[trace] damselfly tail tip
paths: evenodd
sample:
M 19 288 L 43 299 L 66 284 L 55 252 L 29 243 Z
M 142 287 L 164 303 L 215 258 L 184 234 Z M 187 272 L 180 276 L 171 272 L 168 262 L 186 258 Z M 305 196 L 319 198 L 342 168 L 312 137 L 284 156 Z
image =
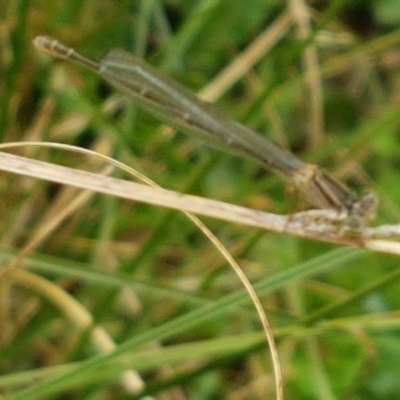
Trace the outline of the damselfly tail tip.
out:
M 96 72 L 98 72 L 100 68 L 100 64 L 78 53 L 72 48 L 65 45 L 59 41 L 50 37 L 46 36 L 37 36 L 33 41 L 34 46 L 40 50 L 54 57 L 66 60 L 71 60 L 80 64 Z
M 33 41 L 34 46 L 40 50 L 45 52 L 53 56 L 64 59 L 70 59 L 74 51 L 74 50 L 64 45 L 57 40 L 47 36 L 37 36 Z
M 71 48 L 66 46 L 57 40 L 52 38 L 48 36 L 37 36 L 33 39 L 33 43 L 36 48 L 54 57 L 62 58 L 63 60 L 72 59 L 75 53 L 75 50 Z
M 34 40 L 33 38 L 33 43 L 36 48 L 43 51 L 47 53 L 53 54 L 53 49 L 58 46 L 58 41 L 48 36 L 36 36 Z

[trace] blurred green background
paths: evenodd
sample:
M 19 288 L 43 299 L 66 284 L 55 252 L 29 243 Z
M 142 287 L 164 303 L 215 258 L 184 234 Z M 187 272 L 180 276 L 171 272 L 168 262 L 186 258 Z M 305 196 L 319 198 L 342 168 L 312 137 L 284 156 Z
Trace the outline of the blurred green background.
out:
M 400 131 L 400 7 L 396 0 L 343 1 L 205 0 L 39 1 L 0 0 L 0 132 L 2 142 L 53 141 L 94 149 L 133 166 L 166 188 L 278 213 L 289 213 L 308 207 L 290 187 L 255 163 L 211 148 L 183 134 L 164 130 L 161 124 L 88 71 L 44 55 L 31 45 L 35 35 L 50 35 L 98 60 L 115 46 L 133 52 L 196 92 L 213 82 L 220 72 L 247 52 L 261 35 L 271 35 L 271 44 L 254 48 L 258 61 L 227 89 L 218 91 L 216 104 L 227 114 L 290 149 L 303 160 L 323 166 L 358 193 L 373 191 L 381 198 L 378 223 L 395 223 L 400 220 Z M 0 258 L 4 268 L 14 259 L 14 269 L 24 268 L 33 274 L 24 276 L 9 270 L 0 281 L 0 392 L 6 399 L 112 399 L 141 398 L 147 394 L 160 399 L 262 399 L 274 397 L 271 359 L 256 314 L 235 275 L 205 236 L 183 214 L 94 194 L 83 200 L 64 220 L 53 222 L 79 195 L 80 191 L 0 172 Z M 206 223 L 233 254 L 258 289 L 278 342 L 286 399 L 398 399 L 400 395 L 400 302 L 399 261 L 396 257 L 308 241 L 208 219 Z M 56 294 L 45 291 L 46 281 L 85 309 L 92 324 L 103 327 L 116 343 L 116 352 L 108 358 L 93 346 L 91 330 L 73 322 L 77 312 Z M 99 171 L 102 166 L 85 156 L 52 149 L 20 148 L 18 154 L 73 167 Z M 143 391 L 132 395 L 120 380 L 127 367 L 138 370 L 145 383 Z M 29 245 L 24 258 L 16 258 Z

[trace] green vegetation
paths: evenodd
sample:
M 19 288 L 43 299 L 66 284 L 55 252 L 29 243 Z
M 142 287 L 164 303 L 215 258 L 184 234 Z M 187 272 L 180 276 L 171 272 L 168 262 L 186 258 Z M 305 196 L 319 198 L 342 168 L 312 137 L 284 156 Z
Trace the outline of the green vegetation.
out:
M 172 132 L 91 73 L 72 64 L 52 59 L 32 46 L 35 35 L 50 35 L 97 60 L 117 46 L 136 54 L 197 93 L 212 83 L 213 92 L 205 95 L 228 115 L 292 150 L 299 158 L 322 166 L 357 192 L 372 191 L 382 199 L 376 223 L 394 224 L 400 220 L 400 8 L 395 0 L 309 2 L 307 9 L 301 1 L 229 0 L 147 0 L 47 2 L 43 0 L 14 0 L 2 6 L 0 45 L 0 132 L 2 143 L 31 141 L 58 142 L 96 150 L 136 168 L 165 188 L 281 214 L 302 210 L 308 206 L 288 185 L 253 161 L 223 153 L 180 133 Z M 1 208 L 0 213 L 0 394 L 6 399 L 111 399 L 156 398 L 223 399 L 274 399 L 275 393 L 270 354 L 256 314 L 239 280 L 211 242 L 185 215 L 153 206 L 123 200 L 0 171 Z M 400 282 L 399 257 L 301 239 L 206 218 L 202 219 L 234 257 L 257 288 L 278 344 L 286 400 L 400 399 Z M 100 173 L 105 165 L 85 155 L 55 149 L 23 146 L 11 151 L 27 157 Z M 240 58 L 251 65 L 225 89 L 216 76 Z M 133 370 L 143 379 L 144 389 L 137 392 L 140 382 Z M 114 172 L 116 177 L 132 179 L 125 174 Z M 267 39 L 253 46 L 259 35 Z

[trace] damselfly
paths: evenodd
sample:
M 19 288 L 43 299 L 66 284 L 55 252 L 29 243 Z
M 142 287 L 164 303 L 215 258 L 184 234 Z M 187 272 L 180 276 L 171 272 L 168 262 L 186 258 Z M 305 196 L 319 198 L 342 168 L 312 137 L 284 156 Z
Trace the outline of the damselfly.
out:
M 174 128 L 187 132 L 191 132 L 217 146 L 254 158 L 289 181 L 315 206 L 322 209 L 331 209 L 346 213 L 350 218 L 357 220 L 354 225 L 364 225 L 373 215 L 377 205 L 377 197 L 369 193 L 359 199 L 344 185 L 316 165 L 303 163 L 291 153 L 246 127 L 226 117 L 211 105 L 203 102 L 183 86 L 160 74 L 157 70 L 133 55 L 122 50 L 114 49 L 98 62 L 91 60 L 56 40 L 41 35 L 33 40 L 36 47 L 56 57 L 73 61 L 94 71 L 113 86 L 130 95 L 137 100 L 138 104 Z

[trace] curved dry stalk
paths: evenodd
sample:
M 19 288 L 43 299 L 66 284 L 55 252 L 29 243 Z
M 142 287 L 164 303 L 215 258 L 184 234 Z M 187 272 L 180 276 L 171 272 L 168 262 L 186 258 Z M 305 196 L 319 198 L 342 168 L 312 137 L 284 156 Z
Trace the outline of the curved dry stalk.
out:
M 232 267 L 247 291 L 254 305 L 261 322 L 270 350 L 273 364 L 274 373 L 277 396 L 277 400 L 283 400 L 283 381 L 278 352 L 271 327 L 266 314 L 260 301 L 251 283 L 236 261 L 229 252 L 212 232 L 195 216 L 187 211 L 183 211 L 186 215 L 209 239 Z M 21 275 L 20 270 L 13 267 L 34 248 L 36 244 L 46 236 L 58 222 L 67 216 L 77 203 L 81 203 L 90 194 L 86 191 L 67 207 L 57 219 L 52 221 L 51 226 L 47 227 L 37 238 L 29 243 L 12 263 L 3 270 L 0 275 L 12 269 L 11 278 L 24 281 L 30 277 L 30 275 Z M 29 145 L 34 146 L 63 148 L 99 157 L 135 176 L 152 187 L 161 188 L 145 176 L 125 165 L 108 157 L 90 150 L 80 148 L 56 143 L 30 142 L 28 143 L 11 143 L 5 144 L 0 147 L 5 148 L 26 146 Z M 144 386 L 139 375 L 132 371 L 126 371 L 123 377 L 123 382 L 128 390 L 134 390 L 137 394 L 139 385 L 135 382 L 141 382 L 140 390 Z M 64 299 L 63 304 L 66 302 L 65 296 L 60 295 L 54 296 L 54 288 L 46 286 L 45 281 L 39 281 L 40 285 L 44 285 L 46 289 L 45 292 L 52 295 L 56 299 Z M 95 329 L 92 331 L 93 340 L 101 338 L 105 334 Z M 85 325 L 92 321 L 85 317 Z M 114 347 L 109 345 L 107 350 L 111 351 Z

